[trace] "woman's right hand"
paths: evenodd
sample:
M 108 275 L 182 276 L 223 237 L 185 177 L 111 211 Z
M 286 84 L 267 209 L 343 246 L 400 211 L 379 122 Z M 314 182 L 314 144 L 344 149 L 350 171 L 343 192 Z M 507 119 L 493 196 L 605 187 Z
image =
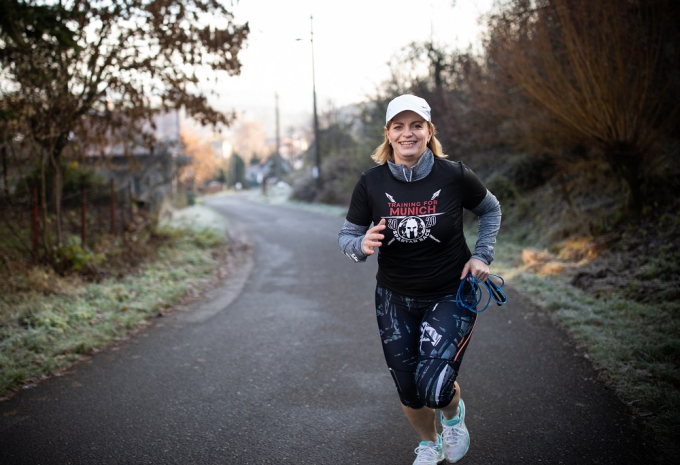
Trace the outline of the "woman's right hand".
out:
M 362 250 L 366 255 L 370 255 L 374 254 L 374 249 L 381 246 L 382 244 L 381 240 L 384 239 L 384 235 L 379 232 L 386 228 L 385 222 L 386 223 L 385 219 L 381 219 L 379 223 L 367 231 L 362 241 Z

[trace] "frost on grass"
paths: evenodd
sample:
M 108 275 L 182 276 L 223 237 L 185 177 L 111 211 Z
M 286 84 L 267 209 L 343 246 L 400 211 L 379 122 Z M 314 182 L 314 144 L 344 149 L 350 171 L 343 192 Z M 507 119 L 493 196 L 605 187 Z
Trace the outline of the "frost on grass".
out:
M 501 264 L 494 264 L 497 268 L 509 270 L 506 277 L 510 285 L 527 296 L 537 305 L 554 313 L 558 319 L 585 350 L 585 354 L 600 372 L 602 380 L 613 387 L 621 399 L 643 418 L 651 431 L 663 438 L 680 427 L 680 394 L 676 388 L 680 383 L 680 368 L 677 363 L 677 356 L 680 352 L 680 325 L 676 304 L 670 302 L 659 305 L 650 305 L 611 295 L 599 299 L 571 285 L 568 280 L 555 276 L 537 276 L 501 260 Z
M 214 254 L 224 243 L 224 236 L 218 229 L 165 226 L 161 232 L 172 239 L 160 244 L 156 259 L 121 277 L 111 277 L 98 283 L 90 283 L 74 280 L 75 284 L 60 287 L 58 291 L 49 292 L 41 286 L 39 293 L 30 288 L 0 295 L 0 394 L 0 398 L 23 383 L 38 379 L 52 371 L 70 364 L 80 357 L 121 337 L 167 307 L 179 301 L 188 290 L 198 287 L 211 278 L 213 272 L 221 263 L 218 254 Z

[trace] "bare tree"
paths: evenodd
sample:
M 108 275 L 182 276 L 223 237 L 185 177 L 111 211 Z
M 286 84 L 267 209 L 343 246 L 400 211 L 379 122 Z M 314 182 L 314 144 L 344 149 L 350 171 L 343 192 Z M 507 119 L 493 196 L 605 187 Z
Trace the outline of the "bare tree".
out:
M 678 10 L 670 1 L 660 0 L 655 2 L 604 0 L 594 2 L 587 0 L 512 0 L 497 14 L 491 17 L 487 51 L 494 61 L 511 79 L 516 86 L 505 91 L 520 91 L 528 100 L 524 110 L 534 114 L 522 120 L 538 144 L 560 143 L 581 144 L 596 148 L 601 157 L 628 186 L 630 206 L 636 211 L 642 207 L 646 165 L 652 165 L 663 152 L 659 143 L 677 127 L 680 113 L 677 105 L 668 98 L 677 86 L 678 70 L 677 52 L 668 37 Z
M 392 79 L 384 84 L 387 93 L 393 96 L 406 92 L 413 93 L 426 99 L 432 108 L 432 119 L 437 128 L 439 139 L 442 143 L 446 153 L 455 158 L 470 157 L 470 150 L 495 143 L 494 128 L 490 121 L 490 116 L 483 106 L 487 94 L 486 85 L 483 81 L 486 77 L 482 60 L 468 52 L 449 49 L 443 45 L 430 42 L 408 44 L 391 62 Z M 480 95 L 482 89 L 485 96 Z

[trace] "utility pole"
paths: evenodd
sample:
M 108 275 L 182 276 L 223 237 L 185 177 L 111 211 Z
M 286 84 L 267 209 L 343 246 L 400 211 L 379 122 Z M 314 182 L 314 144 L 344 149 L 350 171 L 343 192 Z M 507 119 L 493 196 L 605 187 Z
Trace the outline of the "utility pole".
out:
M 280 131 L 279 108 L 279 98 L 278 93 L 275 93 L 275 110 L 276 132 L 276 150 L 274 156 L 274 174 L 277 178 L 281 176 L 282 166 L 282 160 L 280 152 Z
M 313 92 L 313 107 L 314 125 L 315 165 L 313 169 L 313 176 L 316 180 L 317 186 L 320 187 L 321 183 L 320 158 L 320 147 L 318 123 L 317 106 L 315 82 L 314 44 L 313 43 L 313 15 L 310 15 L 311 33 L 312 62 Z

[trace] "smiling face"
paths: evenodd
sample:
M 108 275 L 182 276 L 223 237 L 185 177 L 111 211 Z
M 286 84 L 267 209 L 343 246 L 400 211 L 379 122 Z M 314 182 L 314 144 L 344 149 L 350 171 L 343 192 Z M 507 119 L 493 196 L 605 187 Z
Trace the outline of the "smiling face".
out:
M 428 142 L 432 136 L 432 132 L 427 122 L 423 117 L 412 111 L 404 111 L 395 116 L 392 120 L 389 129 L 385 127 L 385 133 L 393 149 L 394 157 L 394 163 L 405 165 L 410 168 L 416 163 L 421 155 L 425 152 Z

